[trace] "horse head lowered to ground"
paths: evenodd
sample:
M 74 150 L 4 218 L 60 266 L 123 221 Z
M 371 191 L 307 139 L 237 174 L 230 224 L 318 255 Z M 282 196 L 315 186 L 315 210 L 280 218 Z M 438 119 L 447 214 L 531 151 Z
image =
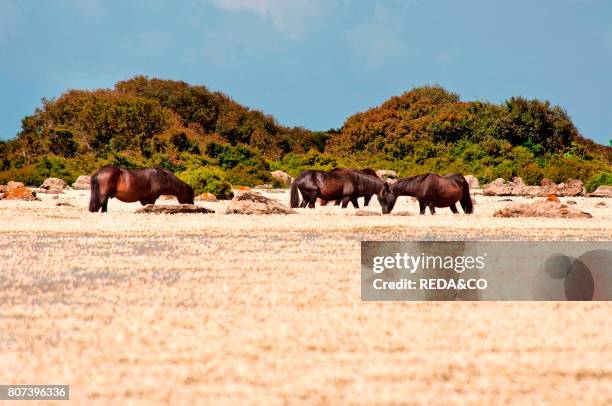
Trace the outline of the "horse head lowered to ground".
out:
M 157 168 L 150 168 L 130 170 L 109 165 L 98 170 L 91 178 L 91 192 L 89 206 L 89 211 L 94 212 L 101 211 L 106 212 L 109 198 L 116 198 L 124 202 L 139 202 L 143 205 L 154 204 L 160 195 L 174 195 L 181 204 L 194 204 L 194 192 L 192 187 L 178 178 L 168 170 Z
M 469 190 L 469 185 L 463 176 L 459 174 L 454 174 L 442 176 L 432 173 L 427 174 L 420 175 L 399 179 L 391 185 L 388 192 L 385 190 L 379 197 L 379 201 L 383 213 L 389 213 L 393 208 L 399 196 L 414 196 L 418 200 L 420 208 L 420 214 L 424 214 L 427 207 L 429 207 L 431 214 L 435 214 L 435 207 L 449 207 L 453 213 L 458 213 L 455 202 L 459 201 L 465 214 L 471 214 L 473 211 L 473 205 Z

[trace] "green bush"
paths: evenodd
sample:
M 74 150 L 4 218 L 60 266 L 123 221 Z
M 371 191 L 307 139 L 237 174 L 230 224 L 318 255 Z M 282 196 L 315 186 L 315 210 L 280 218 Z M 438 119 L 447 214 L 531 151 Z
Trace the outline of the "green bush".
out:
M 211 142 L 206 145 L 206 154 L 209 156 L 218 160 L 219 166 L 225 169 L 230 169 L 240 164 L 253 165 L 254 152 L 243 146 L 234 147 L 230 145 L 225 145 L 214 142 Z
M 237 186 L 254 186 L 267 183 L 272 183 L 272 179 L 269 171 L 257 166 L 239 164 L 235 167 L 227 171 L 227 181 L 231 184 Z
M 517 175 L 522 178 L 524 182 L 528 185 L 539 185 L 543 177 L 543 172 L 541 168 L 535 163 L 531 162 L 526 164 L 523 166 L 519 167 L 517 171 Z
M 347 159 L 335 157 L 326 153 L 321 153 L 313 149 L 302 155 L 291 153 L 286 154 L 282 160 L 273 162 L 270 165 L 270 170 L 282 170 L 295 177 L 301 172 L 308 169 L 329 170 L 343 166 L 354 166 L 349 164 Z
M 596 189 L 601 185 L 612 185 L 612 172 L 601 172 L 591 177 L 586 183 L 585 187 L 588 193 L 592 192 Z
M 193 187 L 196 195 L 207 192 L 213 194 L 219 199 L 231 199 L 233 196 L 229 183 L 225 181 L 221 171 L 207 168 L 197 168 L 195 169 L 189 169 L 179 174 L 178 177 Z
M 58 155 L 66 157 L 73 157 L 77 154 L 78 144 L 74 139 L 74 135 L 70 130 L 60 129 L 54 129 L 49 132 L 50 147 L 49 148 L 52 153 Z
M 188 167 L 180 161 L 175 161 L 171 160 L 167 154 L 163 153 L 161 154 L 155 154 L 151 159 L 146 162 L 145 167 L 156 167 L 165 169 L 175 173 L 185 171 Z
M 5 184 L 11 181 L 23 182 L 26 186 L 38 186 L 47 178 L 39 172 L 35 165 L 29 165 L 19 168 L 14 168 L 4 171 L 0 173 L 0 184 Z
M 428 172 L 473 174 L 485 183 L 499 177 L 507 179 L 519 175 L 529 184 L 537 184 L 544 176 L 561 183 L 572 177 L 580 179 L 592 190 L 601 184 L 609 183 L 612 149 L 582 138 L 564 110 L 545 101 L 512 98 L 501 104 L 460 100 L 459 96 L 438 86 L 415 88 L 376 107 L 349 117 L 340 129 L 315 132 L 300 127 L 288 128 L 277 124 L 273 118 L 257 111 L 247 109 L 220 93 L 181 82 L 136 77 L 116 85 L 114 89 L 89 91 L 72 90 L 53 100 L 43 99 L 43 106 L 22 120 L 22 129 L 15 140 L 0 143 L 0 181 L 16 180 L 35 186 L 51 175 L 72 182 L 78 175 L 91 173 L 108 163 L 128 168 L 161 167 L 176 173 L 185 172 L 203 191 L 203 185 L 253 185 L 272 182 L 269 171 L 279 169 L 296 176 L 305 169 L 329 170 L 338 167 L 393 169 L 401 176 L 410 176 Z M 221 195 L 226 188 L 215 186 Z

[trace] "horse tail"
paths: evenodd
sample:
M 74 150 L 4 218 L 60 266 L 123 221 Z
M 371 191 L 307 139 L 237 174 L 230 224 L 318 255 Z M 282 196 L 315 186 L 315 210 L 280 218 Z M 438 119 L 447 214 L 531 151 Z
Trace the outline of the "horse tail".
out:
M 460 203 L 464 212 L 467 214 L 469 214 L 473 213 L 473 203 L 470 195 L 469 186 L 468 182 L 462 177 L 463 178 L 461 183 L 462 189 L 462 196 L 460 200 Z
M 89 212 L 96 212 L 100 209 L 101 205 L 100 191 L 99 184 L 97 177 L 97 173 L 91 177 L 90 183 L 91 189 L 89 208 Z
M 297 182 L 295 181 L 291 184 L 290 195 L 290 207 L 292 208 L 296 208 L 299 206 L 300 202 L 298 187 Z

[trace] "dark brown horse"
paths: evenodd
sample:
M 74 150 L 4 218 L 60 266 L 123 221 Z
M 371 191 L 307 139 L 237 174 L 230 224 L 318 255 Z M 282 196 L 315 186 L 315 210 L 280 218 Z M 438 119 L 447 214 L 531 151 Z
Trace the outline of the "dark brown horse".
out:
M 463 175 L 457 174 L 442 176 L 431 173 L 405 178 L 400 179 L 391 185 L 389 193 L 383 193 L 378 199 L 384 214 L 391 212 L 399 196 L 415 196 L 419 202 L 420 210 L 420 214 L 424 214 L 427 207 L 429 207 L 431 214 L 435 214 L 435 207 L 449 207 L 453 213 L 458 213 L 455 202 L 459 201 L 465 214 L 471 214 L 473 211 L 473 206 L 469 191 L 469 186 Z
M 375 194 L 380 196 L 386 187 L 388 191 L 388 184 L 378 177 L 362 173 L 356 170 L 346 168 L 333 170 L 329 172 L 316 170 L 307 170 L 302 172 L 294 181 L 291 186 L 290 201 L 291 208 L 302 207 L 307 207 L 314 208 L 317 197 L 324 201 L 341 200 L 342 204 L 342 208 L 346 208 L 350 201 L 356 209 L 358 206 L 357 198 Z M 301 193 L 303 200 L 300 205 L 299 193 Z
M 182 181 L 169 171 L 162 169 L 152 168 L 129 170 L 109 165 L 98 170 L 91 178 L 91 193 L 89 205 L 89 212 L 95 212 L 100 211 L 107 212 L 108 198 L 116 198 L 124 202 L 139 202 L 143 205 L 154 204 L 161 194 L 176 196 L 180 204 L 194 204 L 194 192 L 191 186 Z
M 377 177 L 378 179 L 378 176 L 375 171 L 369 168 L 365 168 L 363 169 L 354 169 L 357 171 L 364 174 Z M 369 205 L 369 203 L 373 195 L 374 194 L 370 194 L 368 195 L 364 195 L 364 207 Z M 320 205 L 323 206 L 327 205 L 328 201 L 323 200 L 319 199 L 320 201 Z M 339 171 L 345 169 L 343 168 L 336 168 L 332 170 L 329 172 Z M 341 201 L 342 200 L 336 200 L 334 204 L 336 206 L 340 205 Z

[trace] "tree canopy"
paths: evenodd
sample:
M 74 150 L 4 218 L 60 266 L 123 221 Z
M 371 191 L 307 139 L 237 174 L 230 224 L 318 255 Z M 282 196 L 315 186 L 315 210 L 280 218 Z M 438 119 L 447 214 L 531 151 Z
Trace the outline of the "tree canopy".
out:
M 273 117 L 238 104 L 225 94 L 183 82 L 138 76 L 118 83 L 112 89 L 70 90 L 53 100 L 42 99 L 42 106 L 22 120 L 22 129 L 14 140 L 0 143 L 0 181 L 19 180 L 35 184 L 52 175 L 72 182 L 79 174 L 91 172 L 101 165 L 109 163 L 130 167 L 161 166 L 182 174 L 189 179 L 226 179 L 229 183 L 251 185 L 270 181 L 269 169 L 282 169 L 294 174 L 308 167 L 331 168 L 335 166 L 370 166 L 398 170 L 402 176 L 425 172 L 470 172 L 487 182 L 496 177 L 523 176 L 528 182 L 538 182 L 544 175 L 560 182 L 570 177 L 609 179 L 612 147 L 599 145 L 582 137 L 565 111 L 544 101 L 514 97 L 500 104 L 477 101 L 462 101 L 458 95 L 438 86 L 420 86 L 390 99 L 381 105 L 349 117 L 340 129 L 320 132 L 282 126 Z M 204 176 L 200 169 L 204 167 L 213 172 Z

